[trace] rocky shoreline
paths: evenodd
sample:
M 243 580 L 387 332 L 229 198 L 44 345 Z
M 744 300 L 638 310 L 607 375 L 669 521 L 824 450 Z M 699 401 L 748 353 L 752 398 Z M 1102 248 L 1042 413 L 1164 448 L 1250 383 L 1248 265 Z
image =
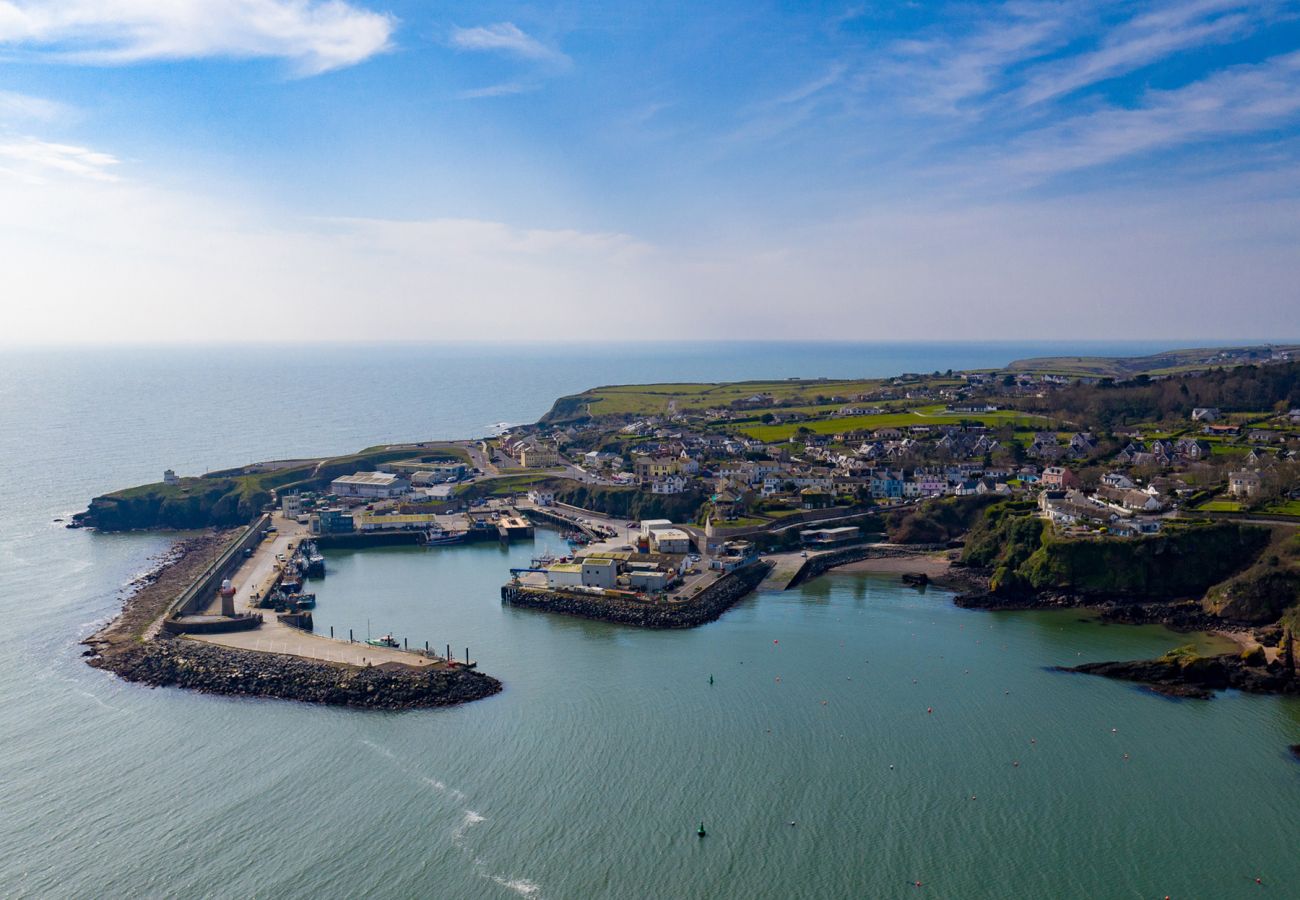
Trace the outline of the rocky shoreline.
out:
M 614 623 L 654 629 L 691 628 L 718 619 L 724 612 L 757 587 L 771 568 L 770 564 L 759 563 L 736 570 L 684 603 L 672 605 L 611 598 L 597 598 L 563 592 L 530 590 L 511 585 L 502 586 L 502 601 L 513 606 Z
M 1057 667 L 1058 671 L 1095 675 L 1138 683 L 1160 694 L 1181 698 L 1210 699 L 1217 690 L 1232 689 L 1261 694 L 1300 695 L 1300 681 L 1294 670 L 1281 661 L 1265 662 L 1262 650 L 1257 653 L 1251 652 L 1203 657 L 1175 652 L 1154 660 L 1097 662 L 1068 667 Z
M 181 638 L 162 638 L 136 644 L 90 660 L 92 666 L 109 670 L 123 679 L 156 687 L 175 686 L 211 694 L 271 698 L 376 709 L 395 710 L 457 705 L 501 692 L 501 681 L 465 667 L 412 667 L 394 663 L 366 668 L 285 655 L 235 649 Z
M 1206 612 L 1198 602 L 1190 600 L 1176 601 L 1138 601 L 1126 598 L 1092 596 L 1062 591 L 1048 591 L 1033 593 L 998 594 L 988 590 L 988 573 L 970 568 L 966 577 L 972 588 L 954 597 L 954 603 L 962 608 L 992 610 L 1086 609 L 1099 613 L 1103 621 L 1112 624 L 1161 624 L 1178 631 L 1212 631 L 1236 624 Z
M 354 707 L 395 710 L 448 706 L 480 699 L 502 691 L 501 681 L 463 666 L 415 667 L 392 663 L 374 667 L 362 667 L 286 655 L 229 648 L 158 633 L 157 625 L 173 601 L 231 541 L 236 532 L 217 532 L 181 537 L 151 571 L 133 581 L 120 614 L 84 642 L 88 664 L 130 681 L 155 687 L 174 686 L 212 694 L 283 699 Z

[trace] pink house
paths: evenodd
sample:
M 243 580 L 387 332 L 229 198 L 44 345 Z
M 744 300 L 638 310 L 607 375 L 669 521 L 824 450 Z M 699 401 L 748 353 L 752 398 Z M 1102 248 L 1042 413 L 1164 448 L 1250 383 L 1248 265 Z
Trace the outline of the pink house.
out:
M 1049 466 L 1044 468 L 1040 482 L 1041 486 L 1048 489 L 1069 489 L 1078 487 L 1079 483 L 1078 479 L 1070 469 L 1058 466 Z

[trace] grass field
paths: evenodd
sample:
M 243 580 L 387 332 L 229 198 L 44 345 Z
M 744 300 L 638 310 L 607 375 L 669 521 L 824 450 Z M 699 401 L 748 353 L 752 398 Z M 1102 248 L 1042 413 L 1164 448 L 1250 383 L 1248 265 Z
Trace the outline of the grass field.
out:
M 739 517 L 734 519 L 718 521 L 714 523 L 723 528 L 759 527 L 768 524 L 770 520 L 761 518 L 749 517 Z
M 520 475 L 486 479 L 476 482 L 460 484 L 453 491 L 453 495 L 458 497 L 472 491 L 475 496 L 504 496 L 527 490 L 530 486 L 555 478 L 554 474 L 540 474 Z
M 1237 512 L 1241 510 L 1241 504 L 1237 501 L 1222 499 L 1216 499 L 1207 502 L 1197 507 L 1197 511 L 1216 512 Z
M 786 440 L 797 432 L 802 426 L 817 434 L 831 434 L 862 429 L 872 431 L 884 428 L 901 428 L 920 425 L 951 425 L 963 422 L 973 422 L 993 428 L 1008 425 L 1030 428 L 1045 428 L 1049 424 L 1046 418 L 1024 414 L 1014 410 L 1001 410 L 996 412 L 976 414 L 942 413 L 943 406 L 928 406 L 910 412 L 850 417 L 840 417 L 774 425 L 759 424 L 745 427 L 743 432 L 756 439 L 771 442 Z
M 1280 515 L 1300 517 L 1300 500 L 1291 500 L 1274 503 L 1269 505 L 1260 510 L 1263 513 L 1273 515 Z
M 878 391 L 888 380 L 877 379 L 817 380 L 785 380 L 726 383 L 678 383 L 608 386 L 597 388 L 559 400 L 552 412 L 559 419 L 588 414 L 599 417 L 609 415 L 632 416 L 664 415 L 673 410 L 680 412 L 729 407 L 734 402 L 758 395 L 772 395 L 774 404 L 791 403 L 786 409 L 825 413 L 854 402 L 856 396 Z M 932 389 L 955 386 L 963 382 L 956 378 L 928 376 L 912 386 L 923 384 Z M 754 410 L 755 414 L 778 410 L 773 406 Z M 842 398 L 833 402 L 818 399 L 832 396 Z

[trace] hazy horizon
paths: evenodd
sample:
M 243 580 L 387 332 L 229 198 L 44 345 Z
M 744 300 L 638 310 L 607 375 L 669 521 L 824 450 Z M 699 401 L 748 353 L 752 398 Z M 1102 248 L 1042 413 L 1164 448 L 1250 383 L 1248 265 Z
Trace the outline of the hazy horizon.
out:
M 858 339 L 854 338 L 789 339 L 775 338 L 651 338 L 622 337 L 614 341 L 591 338 L 510 338 L 490 339 L 479 337 L 444 339 L 418 337 L 406 339 L 332 339 L 327 337 L 288 339 L 281 335 L 246 340 L 194 338 L 163 338 L 147 341 L 86 340 L 13 341 L 0 336 L 0 348 L 12 350 L 179 350 L 194 349 L 235 350 L 338 348 L 407 349 L 434 348 L 444 350 L 490 349 L 502 346 L 524 349 L 562 350 L 567 347 L 589 351 L 616 351 L 641 348 L 750 347 L 794 347 L 891 348 L 926 347 L 1033 349 L 1062 352 L 1042 355 L 1143 356 L 1163 352 L 1207 348 L 1300 346 L 1300 337 L 1246 338 L 1237 339 L 1201 338 L 1084 339 L 1070 340 L 1030 337 L 994 340 L 975 338 L 925 339 L 889 338 Z
M 687 12 L 670 5 L 454 3 L 433 8 L 413 0 L 182 0 L 174 3 L 19 0 L 0 5 L 0 261 L 5 273 L 7 343 L 391 339 L 567 340 L 650 339 L 1032 339 L 1045 333 L 1077 340 L 1127 337 L 1187 343 L 1208 332 L 1230 342 L 1295 329 L 1300 257 L 1300 3 L 1289 0 L 875 4 L 812 3 L 786 8 L 727 2 Z

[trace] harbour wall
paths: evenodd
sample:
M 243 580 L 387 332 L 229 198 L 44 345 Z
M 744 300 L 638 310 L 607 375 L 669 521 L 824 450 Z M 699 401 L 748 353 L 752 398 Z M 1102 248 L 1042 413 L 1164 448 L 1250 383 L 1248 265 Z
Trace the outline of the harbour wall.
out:
M 240 567 L 244 559 L 243 554 L 246 549 L 257 546 L 262 541 L 262 533 L 271 523 L 271 515 L 263 514 L 248 526 L 240 536 L 184 591 L 179 595 L 168 612 L 169 618 L 201 613 L 206 607 L 224 579 L 233 575 Z
M 519 607 L 641 627 L 661 629 L 694 627 L 715 620 L 758 585 L 771 569 L 770 563 L 760 562 L 736 570 L 726 575 L 694 597 L 680 603 L 640 601 L 617 597 L 596 597 L 564 592 L 533 590 L 516 585 L 504 585 L 501 593 L 503 602 Z
M 243 614 L 232 617 L 193 617 L 171 618 L 164 620 L 162 630 L 168 634 L 215 634 L 251 630 L 258 628 L 263 624 L 262 614 Z
M 895 548 L 883 548 L 873 544 L 865 544 L 810 556 L 799 568 L 784 589 L 788 591 L 805 581 L 838 566 L 874 557 L 909 557 L 918 553 L 946 549 L 946 544 L 922 545 L 911 545 L 907 549 Z
M 319 535 L 313 535 L 311 539 L 322 549 L 358 549 L 391 546 L 416 546 L 425 544 L 424 531 L 408 530 L 339 533 Z M 496 529 L 468 529 L 459 543 L 497 542 L 502 540 L 501 532 Z M 531 534 L 520 533 L 516 535 L 506 535 L 507 541 L 513 537 L 531 537 Z

